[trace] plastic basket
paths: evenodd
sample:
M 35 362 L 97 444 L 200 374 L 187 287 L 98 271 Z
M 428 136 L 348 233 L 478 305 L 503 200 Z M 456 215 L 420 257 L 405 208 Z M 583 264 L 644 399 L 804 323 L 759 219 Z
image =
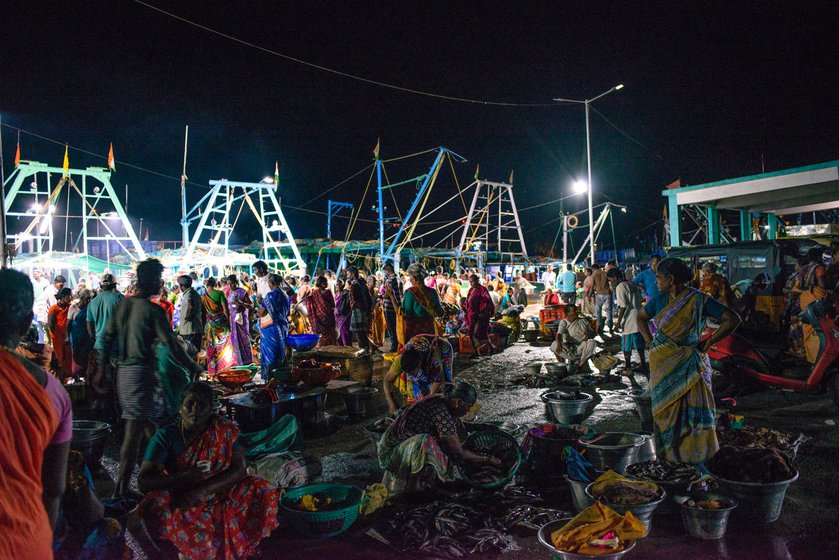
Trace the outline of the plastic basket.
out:
M 306 536 L 318 538 L 329 538 L 340 534 L 349 529 L 358 518 L 365 493 L 359 488 L 351 485 L 332 483 L 323 483 L 304 486 L 286 492 L 280 502 L 284 514 L 293 528 L 300 533 Z M 328 497 L 337 502 L 346 502 L 346 506 L 340 509 L 327 511 L 301 511 L 295 508 L 294 504 L 298 503 L 303 496 L 308 494 Z
M 488 454 L 493 450 L 498 451 L 499 445 L 503 451 L 508 451 L 515 454 L 515 461 L 506 474 L 491 482 L 486 483 L 473 480 L 464 472 L 463 477 L 467 483 L 477 488 L 494 489 L 505 485 L 513 479 L 521 463 L 521 450 L 517 441 L 514 437 L 507 433 L 498 429 L 488 429 L 474 432 L 467 437 L 463 444 L 464 449 L 481 454 Z

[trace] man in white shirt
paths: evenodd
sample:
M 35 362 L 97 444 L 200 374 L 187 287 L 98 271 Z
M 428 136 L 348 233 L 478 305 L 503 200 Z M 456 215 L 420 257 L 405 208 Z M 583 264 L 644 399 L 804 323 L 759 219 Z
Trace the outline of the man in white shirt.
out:
M 613 267 L 606 274 L 610 285 L 615 294 L 618 311 L 615 328 L 621 330 L 621 347 L 625 360 L 625 367 L 622 374 L 632 378 L 631 358 L 633 350 L 637 350 L 640 358 L 641 371 L 648 375 L 645 357 L 645 342 L 638 328 L 637 317 L 644 304 L 644 297 L 638 286 L 626 280 L 622 271 L 618 267 Z
M 256 284 L 257 294 L 259 302 L 271 291 L 268 282 L 268 266 L 264 261 L 258 260 L 252 266 L 256 280 Z
M 541 279 L 544 284 L 546 288 L 554 289 L 556 281 L 557 276 L 553 268 L 549 267 L 542 275 Z
M 486 286 L 488 291 L 494 305 L 497 310 L 500 307 L 501 299 L 500 295 L 494 288 L 491 283 Z

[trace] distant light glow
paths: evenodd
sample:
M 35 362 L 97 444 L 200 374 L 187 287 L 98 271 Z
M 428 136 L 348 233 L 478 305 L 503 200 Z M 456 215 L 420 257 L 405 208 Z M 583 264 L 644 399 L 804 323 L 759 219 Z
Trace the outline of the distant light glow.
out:
M 52 221 L 50 216 L 40 219 L 39 233 L 42 234 L 46 232 L 47 232 L 51 225 Z
M 622 84 L 620 84 L 615 87 L 615 90 L 619 90 L 623 88 L 625 86 Z
M 32 235 L 28 232 L 23 232 L 17 235 L 19 241 L 24 242 L 28 241 L 32 239 Z
M 273 184 L 274 182 L 274 178 L 269 176 L 267 176 L 263 178 L 262 182 L 268 184 Z
M 621 212 L 623 213 L 627 213 L 627 209 L 625 207 L 621 207 Z
M 31 204 L 30 211 L 34 213 L 38 213 L 40 211 L 41 207 L 41 205 L 37 203 Z
M 588 183 L 583 180 L 576 180 L 572 185 L 572 189 L 574 194 L 582 194 L 588 192 Z
M 49 211 L 50 214 L 55 214 L 57 210 L 57 207 L 55 206 L 50 206 L 48 211 Z

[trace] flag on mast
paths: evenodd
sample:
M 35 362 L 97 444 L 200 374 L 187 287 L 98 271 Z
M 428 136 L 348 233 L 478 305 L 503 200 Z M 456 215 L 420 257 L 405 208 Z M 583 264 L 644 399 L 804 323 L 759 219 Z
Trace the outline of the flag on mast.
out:
M 110 170 L 115 171 L 115 160 L 113 146 L 111 142 L 108 157 L 108 167 Z
M 377 143 L 373 151 L 374 156 L 375 160 L 379 160 L 380 144 L 380 138 L 377 138 Z
M 18 133 L 17 146 L 14 161 L 14 165 L 16 168 L 19 164 L 21 159 L 20 149 L 19 136 L 19 131 Z
M 479 180 L 479 164 L 477 164 L 475 173 L 474 178 L 476 181 Z
M 69 150 L 68 144 L 65 144 L 65 151 L 63 163 L 63 168 L 65 175 L 69 173 L 70 166 L 69 159 L 69 154 L 68 150 Z
M 279 176 L 278 165 L 278 161 L 275 161 L 274 183 L 277 188 L 279 185 Z
M 514 172 L 512 169 L 511 172 L 509 180 L 509 184 L 513 185 Z

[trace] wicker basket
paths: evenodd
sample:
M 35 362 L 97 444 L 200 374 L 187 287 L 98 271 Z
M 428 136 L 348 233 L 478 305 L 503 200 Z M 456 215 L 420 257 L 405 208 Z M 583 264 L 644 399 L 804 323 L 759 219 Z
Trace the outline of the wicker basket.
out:
M 282 497 L 280 504 L 284 514 L 293 528 L 300 533 L 306 536 L 318 538 L 329 538 L 340 534 L 350 528 L 357 519 L 364 500 L 364 494 L 362 490 L 352 485 L 331 483 L 321 483 L 297 488 L 289 491 Z M 346 502 L 346 506 L 340 509 L 327 511 L 301 511 L 293 506 L 306 494 L 331 498 L 335 502 Z
M 469 451 L 480 454 L 489 454 L 493 450 L 498 451 L 499 445 L 504 452 L 514 453 L 516 458 L 514 463 L 507 471 L 505 475 L 491 482 L 486 483 L 473 480 L 464 472 L 463 477 L 468 484 L 478 488 L 492 489 L 502 487 L 513 479 L 521 463 L 521 450 L 517 441 L 514 437 L 507 433 L 498 429 L 490 429 L 472 432 L 463 443 L 463 448 Z

